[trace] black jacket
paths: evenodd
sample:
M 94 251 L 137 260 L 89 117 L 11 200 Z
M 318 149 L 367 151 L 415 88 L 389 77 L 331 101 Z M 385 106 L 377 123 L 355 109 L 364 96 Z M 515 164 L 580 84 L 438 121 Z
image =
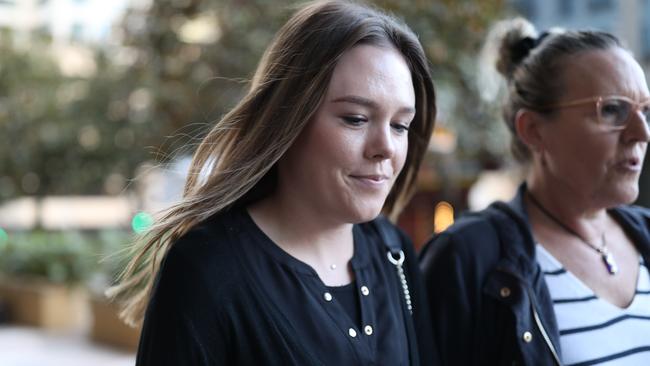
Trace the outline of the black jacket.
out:
M 519 189 L 517 196 L 510 203 L 497 202 L 485 210 L 465 216 L 447 230 L 431 239 L 420 255 L 423 277 L 429 298 L 433 332 L 441 363 L 445 365 L 551 365 L 562 364 L 558 329 L 551 299 L 541 270 L 535 258 L 535 246 L 523 200 L 526 187 L 524 183 Z M 650 211 L 639 207 L 619 207 L 610 211 L 643 256 L 646 264 L 650 263 Z
M 262 232 L 243 209 L 233 209 L 200 224 L 172 245 L 161 267 L 145 317 L 136 365 L 407 365 L 420 365 L 416 337 L 428 346 L 431 342 L 425 316 L 427 307 L 422 304 L 417 258 L 408 239 L 384 219 L 353 226 L 355 250 L 351 263 L 355 276 L 362 322 L 355 332 L 349 330 L 354 324 L 336 298 L 331 296 L 312 268 L 283 251 Z M 413 316 L 408 314 L 404 292 L 398 279 L 396 267 L 388 261 L 386 249 L 378 231 L 389 233 L 406 254 L 404 268 L 411 293 Z M 426 353 L 422 363 L 429 364 Z

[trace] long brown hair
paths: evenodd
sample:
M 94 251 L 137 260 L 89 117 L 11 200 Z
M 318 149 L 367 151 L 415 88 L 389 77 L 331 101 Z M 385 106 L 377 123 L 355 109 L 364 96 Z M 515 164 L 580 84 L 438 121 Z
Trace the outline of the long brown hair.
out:
M 222 118 L 204 138 L 194 154 L 182 201 L 168 210 L 147 234 L 121 277 L 121 283 L 109 290 L 109 295 L 126 298 L 121 316 L 131 324 L 141 321 L 161 259 L 174 242 L 193 227 L 209 217 L 236 205 L 244 205 L 268 195 L 274 190 L 276 164 L 311 119 L 325 95 L 332 73 L 341 55 L 358 44 L 371 44 L 395 47 L 404 57 L 410 69 L 416 98 L 416 114 L 409 130 L 409 144 L 405 166 L 396 181 L 384 205 L 383 212 L 394 218 L 408 201 L 414 190 L 416 177 L 433 129 L 436 111 L 434 88 L 425 54 L 416 36 L 407 26 L 388 15 L 368 6 L 344 1 L 321 1 L 306 4 L 297 11 L 279 31 L 263 56 L 252 81 L 250 89 L 241 102 Z

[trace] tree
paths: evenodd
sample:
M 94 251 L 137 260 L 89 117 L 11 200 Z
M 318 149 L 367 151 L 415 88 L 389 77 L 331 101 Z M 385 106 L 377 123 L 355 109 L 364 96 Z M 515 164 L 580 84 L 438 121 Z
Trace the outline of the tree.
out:
M 146 152 L 136 146 L 136 142 L 146 131 L 146 127 L 138 125 L 128 118 L 128 106 L 123 108 L 117 103 L 124 94 L 128 95 L 136 87 L 120 77 L 120 73 L 98 50 L 95 61 L 98 71 L 91 77 L 68 76 L 63 74 L 51 51 L 51 46 L 46 39 L 35 38 L 29 48 L 17 47 L 7 41 L 0 44 L 0 145 L 0 201 L 23 194 L 42 196 L 50 194 L 89 194 L 118 193 L 123 188 L 126 178 L 132 176 L 134 170 L 146 157 Z
M 241 97 L 246 87 L 245 79 L 251 76 L 264 48 L 268 45 L 273 35 L 290 14 L 293 2 L 285 2 L 258 0 L 196 0 L 181 2 L 170 0 L 157 0 L 143 13 L 131 13 L 125 20 L 125 43 L 137 52 L 138 56 L 129 73 L 148 80 L 154 93 L 153 117 L 162 129 L 176 137 L 161 151 L 166 158 L 179 147 L 195 141 L 184 134 L 188 132 L 193 136 L 207 128 Z M 493 108 L 486 111 L 477 93 L 475 60 L 482 41 L 493 20 L 503 14 L 504 0 L 478 1 L 463 0 L 459 1 L 446 0 L 432 1 L 378 0 L 374 4 L 400 15 L 418 33 L 431 61 L 442 107 L 447 111 L 441 122 L 458 131 L 461 152 L 473 157 L 497 156 L 503 151 L 502 135 L 493 136 L 494 118 Z M 142 24 L 142 19 L 146 20 L 144 27 L 129 28 L 128 24 Z M 205 37 L 199 36 L 203 28 Z M 204 29 L 213 29 L 211 33 Z
M 478 54 L 489 29 L 496 20 L 503 16 L 507 9 L 503 0 L 481 1 L 459 0 L 418 1 L 414 3 L 396 0 L 381 0 L 377 2 L 383 7 L 403 16 L 405 20 L 419 35 L 430 60 L 438 92 L 439 114 L 438 123 L 455 131 L 458 137 L 458 155 L 478 160 L 491 166 L 493 160 L 500 160 L 504 152 L 503 135 L 501 128 L 496 105 L 487 105 L 481 100 L 477 82 L 478 74 Z
M 190 154 L 203 133 L 241 98 L 264 49 L 292 11 L 295 3 L 263 0 L 156 0 L 147 8 L 133 8 L 126 14 L 117 30 L 122 36 L 122 44 L 118 47 L 95 50 L 96 74 L 86 78 L 66 76 L 59 71 L 45 44 L 36 44 L 25 51 L 17 50 L 8 43 L 1 44 L 2 57 L 0 67 L 0 200 L 20 194 L 91 194 L 120 192 L 139 164 L 151 158 L 163 163 L 177 155 Z M 375 4 L 402 17 L 418 34 L 431 61 L 438 94 L 439 124 L 456 131 L 459 140 L 457 153 L 464 159 L 478 159 L 484 164 L 492 163 L 503 150 L 502 135 L 492 133 L 500 122 L 481 104 L 474 81 L 476 55 L 488 27 L 504 11 L 504 0 L 439 0 L 435 1 L 377 0 Z

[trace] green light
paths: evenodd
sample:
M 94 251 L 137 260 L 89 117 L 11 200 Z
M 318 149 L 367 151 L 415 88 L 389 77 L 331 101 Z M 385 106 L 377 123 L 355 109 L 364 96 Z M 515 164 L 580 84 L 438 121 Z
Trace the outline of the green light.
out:
M 8 235 L 6 231 L 4 229 L 0 228 L 0 247 L 8 242 Z
M 139 234 L 146 232 L 153 224 L 153 217 L 149 214 L 145 212 L 138 212 L 133 218 L 131 224 L 133 231 Z

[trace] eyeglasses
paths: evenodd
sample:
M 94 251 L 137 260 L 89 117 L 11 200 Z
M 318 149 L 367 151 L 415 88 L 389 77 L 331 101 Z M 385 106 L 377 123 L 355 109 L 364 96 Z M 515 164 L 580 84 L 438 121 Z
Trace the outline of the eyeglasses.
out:
M 615 130 L 624 129 L 629 121 L 631 113 L 640 111 L 646 124 L 650 124 L 650 99 L 638 103 L 632 99 L 622 96 L 598 96 L 588 98 L 580 99 L 564 103 L 557 104 L 547 107 L 547 109 L 554 109 L 570 107 L 596 102 L 596 109 L 598 122 L 605 127 Z

